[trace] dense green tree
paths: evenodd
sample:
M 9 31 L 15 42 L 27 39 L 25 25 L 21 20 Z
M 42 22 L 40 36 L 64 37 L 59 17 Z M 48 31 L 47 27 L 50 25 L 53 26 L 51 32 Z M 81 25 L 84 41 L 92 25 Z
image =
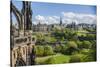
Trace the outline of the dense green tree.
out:
M 73 41 L 68 41 L 67 46 L 68 44 L 68 48 L 73 47 L 73 48 L 77 48 L 78 47 L 76 43 Z
M 62 47 L 61 52 L 61 53 L 65 54 L 67 49 L 67 46 L 63 44 L 62 46 L 61 44 L 61 49 Z
M 53 49 L 51 46 L 47 45 L 45 45 L 44 48 L 44 54 L 45 56 L 54 54 Z
M 90 41 L 83 41 L 83 43 L 82 47 L 87 49 L 91 48 L 92 44 Z
M 87 39 L 93 40 L 96 40 L 96 34 L 87 34 L 86 38 L 87 36 Z
M 39 45 L 40 46 L 36 46 L 36 55 L 39 56 L 43 56 L 44 52 L 44 47 Z
M 78 51 L 78 47 L 76 43 L 74 41 L 70 41 L 67 43 L 67 47 L 68 47 L 66 51 L 66 54 L 71 54 L 76 51 Z
M 67 46 L 63 44 L 61 45 L 56 45 L 54 49 L 55 52 L 65 54 L 66 52 Z
M 87 54 L 85 52 L 85 56 L 82 57 L 82 61 L 85 62 L 96 61 L 96 50 L 94 50 L 90 49 Z
M 62 49 L 60 45 L 56 45 L 54 51 L 57 52 L 61 52 Z
M 79 49 L 82 49 L 83 47 L 82 48 L 83 42 L 78 40 L 77 39 L 77 44 Z

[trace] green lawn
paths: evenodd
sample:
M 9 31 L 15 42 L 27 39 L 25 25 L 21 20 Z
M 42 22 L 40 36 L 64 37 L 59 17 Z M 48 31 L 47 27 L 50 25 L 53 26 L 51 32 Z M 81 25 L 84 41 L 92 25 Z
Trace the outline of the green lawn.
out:
M 57 54 L 55 55 L 42 57 L 37 57 L 36 59 L 36 63 L 39 64 L 49 64 L 48 61 L 49 58 L 51 60 L 50 63 L 51 64 L 57 64 L 64 63 L 68 63 L 70 59 L 70 56 L 65 55 L 61 54 Z M 52 61 L 53 61 L 53 62 L 52 63 Z
M 77 31 L 77 35 L 79 36 L 83 36 L 81 35 L 85 36 L 87 35 L 85 34 L 89 32 L 85 30 L 80 30 L 82 31 Z

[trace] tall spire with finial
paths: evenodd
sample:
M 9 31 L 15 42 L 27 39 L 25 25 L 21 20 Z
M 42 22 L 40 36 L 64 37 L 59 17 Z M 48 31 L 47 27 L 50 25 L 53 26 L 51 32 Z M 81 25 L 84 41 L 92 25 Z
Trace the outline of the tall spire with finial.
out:
M 60 27 L 62 24 L 62 17 L 60 17 Z

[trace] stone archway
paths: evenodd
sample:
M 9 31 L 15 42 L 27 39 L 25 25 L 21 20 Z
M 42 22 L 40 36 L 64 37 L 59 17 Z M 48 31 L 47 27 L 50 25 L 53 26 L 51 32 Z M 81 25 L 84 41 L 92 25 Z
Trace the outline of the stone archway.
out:
M 11 7 L 10 12 L 11 12 L 10 15 L 13 11 L 13 13 L 15 16 L 17 20 L 20 31 L 22 28 L 22 17 L 21 19 L 22 15 L 20 12 L 21 11 L 17 11 L 19 10 L 14 6 L 12 2 L 11 3 L 10 9 Z M 12 21 L 12 16 L 11 19 Z

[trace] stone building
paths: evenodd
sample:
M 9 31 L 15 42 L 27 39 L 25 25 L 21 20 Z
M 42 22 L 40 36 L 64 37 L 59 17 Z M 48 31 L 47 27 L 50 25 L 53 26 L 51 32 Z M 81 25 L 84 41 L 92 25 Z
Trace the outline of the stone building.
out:
M 84 28 L 91 29 L 96 29 L 96 24 L 91 24 L 85 23 L 81 23 L 77 25 L 78 27 L 78 29 L 86 29 Z
M 33 27 L 32 30 L 33 28 L 33 32 L 48 32 L 52 31 L 53 28 L 58 28 L 56 27 L 63 28 L 64 26 L 62 22 L 62 18 L 60 16 L 60 22 L 56 24 L 55 23 L 53 24 L 41 24 L 40 22 L 37 24 L 35 25 L 34 23 L 32 27 Z
M 72 22 L 72 23 L 66 25 L 66 28 L 68 28 L 72 30 L 78 30 L 78 24 L 77 26 L 76 22 Z
M 48 25 L 46 24 L 41 24 L 39 23 L 36 25 L 33 24 L 33 31 L 36 32 L 47 32 L 48 30 Z

